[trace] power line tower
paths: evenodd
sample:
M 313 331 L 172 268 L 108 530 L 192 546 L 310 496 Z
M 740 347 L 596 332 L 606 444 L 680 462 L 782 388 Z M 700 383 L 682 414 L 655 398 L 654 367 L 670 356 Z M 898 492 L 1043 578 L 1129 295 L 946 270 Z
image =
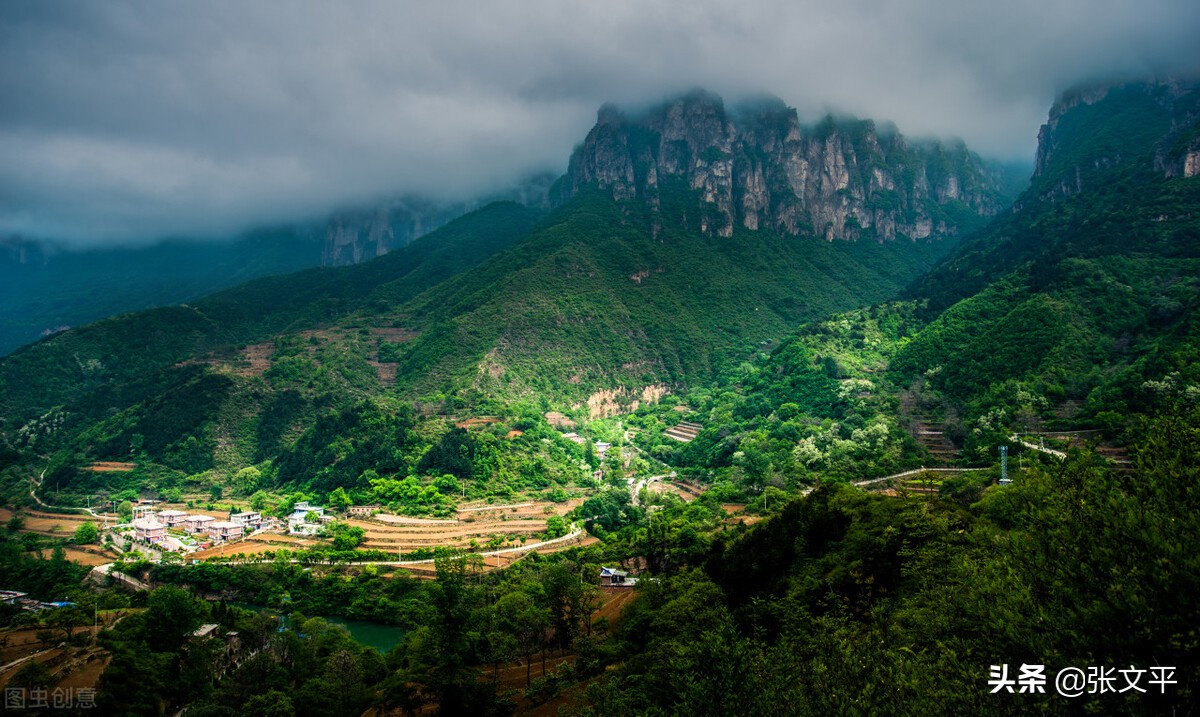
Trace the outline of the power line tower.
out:
M 1001 474 L 1000 485 L 1006 485 L 1011 482 L 1007 476 L 1008 458 L 1008 449 L 1007 445 L 1002 445 L 1000 448 L 1001 468 Z

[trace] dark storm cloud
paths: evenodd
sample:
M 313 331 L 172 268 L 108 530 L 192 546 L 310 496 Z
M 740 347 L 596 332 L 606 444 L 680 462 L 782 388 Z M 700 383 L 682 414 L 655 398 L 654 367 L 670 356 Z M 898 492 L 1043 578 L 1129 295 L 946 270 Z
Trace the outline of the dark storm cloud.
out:
M 406 191 L 469 196 L 543 167 L 561 171 L 604 100 L 638 104 L 696 85 L 727 95 L 772 92 L 810 116 L 829 108 L 894 122 L 908 135 L 960 136 L 985 156 L 1028 158 L 1053 95 L 1071 83 L 1116 73 L 1133 75 L 1195 68 L 1200 40 L 1200 5 L 1192 0 L 1007 0 L 1003 2 L 844 0 L 840 2 L 532 2 L 308 3 L 6 2 L 0 10 L 0 231 L 83 241 L 135 240 L 167 235 L 222 235 L 256 224 L 320 214 L 339 206 Z

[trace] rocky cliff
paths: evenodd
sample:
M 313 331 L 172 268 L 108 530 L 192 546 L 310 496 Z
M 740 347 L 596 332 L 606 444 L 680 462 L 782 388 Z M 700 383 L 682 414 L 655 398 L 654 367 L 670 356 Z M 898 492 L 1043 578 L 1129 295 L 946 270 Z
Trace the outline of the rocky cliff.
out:
M 325 227 L 322 248 L 321 264 L 325 266 L 341 266 L 355 264 L 375 258 L 406 245 L 413 240 L 438 228 L 470 210 L 464 203 L 439 203 L 413 198 L 392 201 L 372 208 L 343 211 L 331 217 Z
M 395 250 L 469 212 L 493 201 L 512 201 L 534 208 L 542 208 L 547 204 L 549 188 L 554 178 L 547 173 L 531 176 L 497 192 L 466 201 L 440 201 L 416 195 L 411 195 L 363 208 L 342 211 L 332 216 L 324 225 L 321 264 L 325 266 L 344 266 L 371 260 Z
M 813 234 L 829 239 L 921 239 L 954 234 L 998 212 L 1004 204 L 996 177 L 962 144 L 910 143 L 892 129 L 878 129 L 872 121 L 828 117 L 812 127 L 801 124 L 795 110 L 772 98 L 728 112 L 720 97 L 697 90 L 644 114 L 628 115 L 611 104 L 600 108 L 596 125 L 573 154 L 562 188 L 568 196 L 589 185 L 598 185 L 619 200 L 641 200 L 658 210 L 668 185 L 683 185 L 697 194 L 696 212 L 682 218 L 706 233 L 729 237 L 737 225 L 753 230 L 768 228 L 788 235 Z M 660 216 L 660 222 L 681 219 Z

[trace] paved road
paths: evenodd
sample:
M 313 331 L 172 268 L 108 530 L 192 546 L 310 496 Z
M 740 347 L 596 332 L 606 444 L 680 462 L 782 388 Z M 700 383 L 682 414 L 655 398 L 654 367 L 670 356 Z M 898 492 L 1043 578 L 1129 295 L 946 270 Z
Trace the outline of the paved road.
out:
M 47 468 L 43 469 L 36 481 L 31 480 L 31 487 L 29 494 L 32 499 L 42 507 L 57 510 L 82 511 L 87 513 L 95 517 L 101 517 L 93 509 L 82 507 L 55 506 L 44 502 L 41 498 L 36 495 L 36 490 L 41 488 Z
M 1027 448 L 1054 456 L 1064 461 L 1067 457 L 1065 452 L 1030 443 L 1020 438 L 1017 434 L 1013 434 L 1009 439 Z
M 913 475 L 917 475 L 925 472 L 958 473 L 982 470 L 978 468 L 923 468 L 913 469 L 890 475 L 878 478 L 851 482 L 850 484 L 859 487 L 863 487 Z M 803 496 L 811 493 L 816 487 L 810 487 L 802 491 Z
M 639 506 L 638 497 L 643 489 L 651 483 L 664 479 L 676 477 L 676 472 L 672 471 L 671 473 L 653 476 L 639 480 L 635 483 L 632 477 L 626 479 L 631 493 L 631 502 L 634 507 Z

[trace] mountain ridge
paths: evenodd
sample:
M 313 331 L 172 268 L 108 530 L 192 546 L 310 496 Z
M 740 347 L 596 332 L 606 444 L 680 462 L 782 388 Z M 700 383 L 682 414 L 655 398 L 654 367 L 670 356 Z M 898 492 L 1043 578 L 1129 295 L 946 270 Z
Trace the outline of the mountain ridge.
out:
M 569 196 L 588 184 L 597 184 L 619 201 L 639 199 L 655 210 L 660 202 L 660 180 L 676 176 L 701 193 L 701 200 L 684 219 L 706 232 L 729 238 L 735 225 L 754 231 L 768 227 L 787 235 L 812 234 L 830 240 L 946 237 L 965 233 L 1002 209 L 1001 178 L 959 142 L 947 146 L 935 141 L 908 143 L 896 130 L 878 131 L 873 121 L 827 116 L 814 126 L 801 125 L 795 110 L 776 99 L 761 100 L 730 113 L 721 98 L 704 90 L 694 90 L 650 110 L 628 115 L 610 103 L 599 109 L 596 124 L 572 154 L 567 174 L 558 191 L 559 197 Z

